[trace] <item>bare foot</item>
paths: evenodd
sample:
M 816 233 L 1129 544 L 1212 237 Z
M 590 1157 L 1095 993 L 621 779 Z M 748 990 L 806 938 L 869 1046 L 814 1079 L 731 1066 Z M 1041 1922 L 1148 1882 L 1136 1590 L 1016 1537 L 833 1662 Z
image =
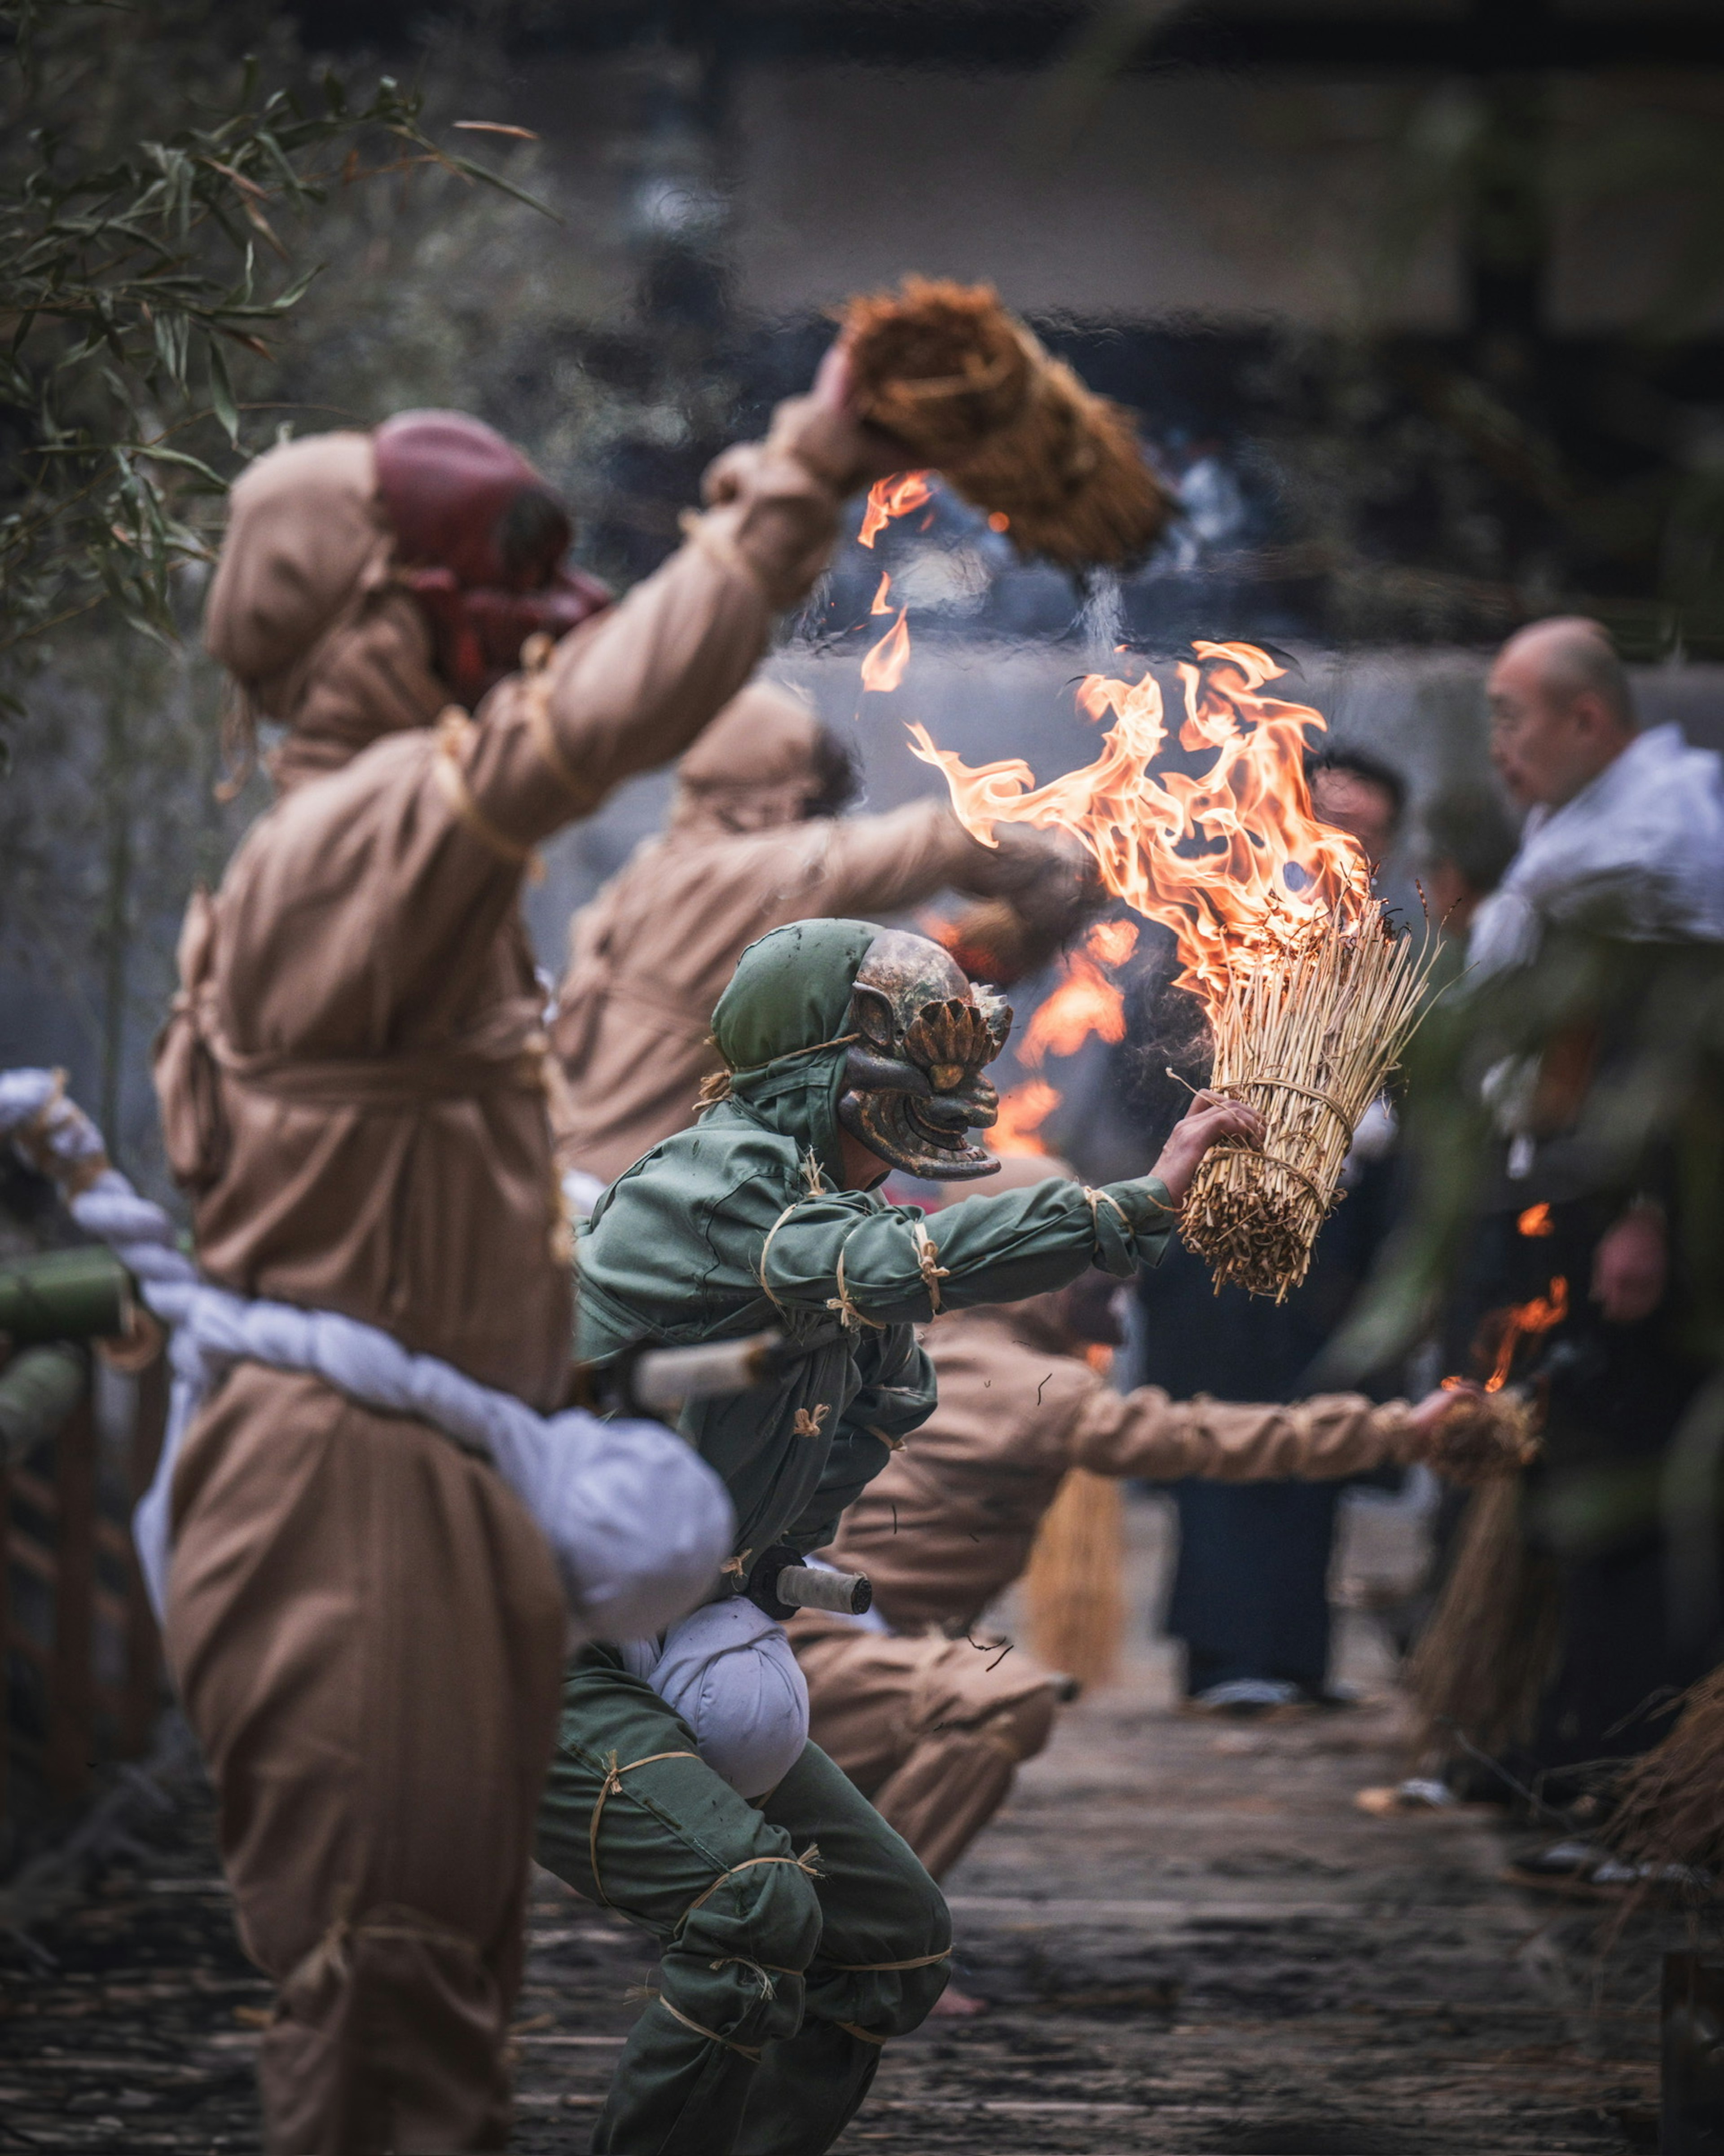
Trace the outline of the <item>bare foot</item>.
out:
M 990 2011 L 988 2001 L 962 1991 L 955 1984 L 949 1984 L 931 2009 L 931 2018 L 970 2019 Z

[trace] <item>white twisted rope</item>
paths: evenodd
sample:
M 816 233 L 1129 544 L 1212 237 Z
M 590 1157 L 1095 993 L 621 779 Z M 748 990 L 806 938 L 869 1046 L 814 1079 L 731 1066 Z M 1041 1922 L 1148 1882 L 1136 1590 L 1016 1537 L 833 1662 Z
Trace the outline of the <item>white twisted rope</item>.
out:
M 572 1609 L 586 1636 L 620 1639 L 659 1631 L 705 1599 L 732 1543 L 734 1518 L 721 1481 L 686 1444 L 654 1422 L 600 1419 L 578 1409 L 543 1419 L 516 1398 L 481 1384 L 437 1358 L 411 1353 L 382 1330 L 344 1316 L 239 1296 L 203 1282 L 167 1214 L 108 1163 L 100 1131 L 64 1094 L 61 1073 L 28 1069 L 0 1072 L 0 1136 L 62 1184 L 78 1224 L 108 1245 L 136 1279 L 143 1301 L 172 1331 L 172 1394 L 160 1466 L 132 1522 L 141 1563 L 158 1617 L 163 1610 L 171 1543 L 170 1498 L 174 1467 L 186 1430 L 215 1378 L 241 1360 L 314 1375 L 362 1405 L 426 1421 L 464 1449 L 486 1458 L 537 1519 L 551 1545 Z

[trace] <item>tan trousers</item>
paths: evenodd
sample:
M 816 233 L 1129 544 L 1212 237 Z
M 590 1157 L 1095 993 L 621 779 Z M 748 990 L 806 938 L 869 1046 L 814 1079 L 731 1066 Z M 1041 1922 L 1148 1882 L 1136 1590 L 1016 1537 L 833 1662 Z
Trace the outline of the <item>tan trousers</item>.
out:
M 221 1851 L 247 1952 L 281 1987 L 259 2057 L 267 2147 L 274 2156 L 428 2156 L 505 2147 L 510 2124 L 504 2040 L 521 1970 L 522 1912 L 536 1808 L 554 1737 L 565 1609 L 551 1558 L 534 1523 L 495 1474 L 423 1424 L 359 1409 L 316 1379 L 241 1364 L 195 1422 L 177 1472 L 166 1641 L 171 1669 L 217 1785 Z
M 977 1650 L 964 1640 L 900 1637 L 864 1630 L 839 1619 L 804 1612 L 789 1623 L 790 1637 L 810 1690 L 812 1739 L 844 1770 L 938 1880 L 992 1818 L 1009 1791 L 1018 1764 L 1043 1749 L 1051 1728 L 1054 1702 L 1045 1674 L 1021 1655 Z

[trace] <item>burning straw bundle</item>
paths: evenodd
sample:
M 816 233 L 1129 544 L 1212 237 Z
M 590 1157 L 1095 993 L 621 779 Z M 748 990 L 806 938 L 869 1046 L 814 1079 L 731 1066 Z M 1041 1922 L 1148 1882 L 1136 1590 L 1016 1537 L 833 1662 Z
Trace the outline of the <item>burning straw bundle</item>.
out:
M 1214 1281 L 1281 1301 L 1306 1276 L 1316 1231 L 1335 1203 L 1339 1178 L 1358 1122 L 1398 1059 L 1417 1023 L 1428 963 L 1408 938 L 1390 933 L 1379 901 L 1368 899 L 1343 918 L 1328 914 L 1303 930 L 1286 951 L 1234 966 L 1226 996 L 1213 1017 L 1213 1090 L 1259 1108 L 1265 1125 L 1261 1152 L 1225 1144 L 1211 1148 L 1193 1178 L 1180 1218 L 1183 1240 L 1211 1268 Z
M 840 316 L 864 411 L 871 421 L 903 443 L 916 463 L 937 469 L 962 495 L 987 511 L 1024 557 L 1040 555 L 1068 567 L 1124 562 L 1144 553 L 1171 514 L 1169 498 L 1145 463 L 1130 418 L 1121 408 L 1094 394 L 1002 306 L 993 289 L 910 277 L 900 292 L 853 297 Z

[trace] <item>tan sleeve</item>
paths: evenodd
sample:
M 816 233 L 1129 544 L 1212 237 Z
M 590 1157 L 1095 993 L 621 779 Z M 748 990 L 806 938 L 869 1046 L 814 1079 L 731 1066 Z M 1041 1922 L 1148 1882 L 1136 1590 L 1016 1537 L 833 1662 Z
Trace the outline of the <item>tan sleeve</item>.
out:
M 818 852 L 812 854 L 807 891 L 818 901 L 816 910 L 824 914 L 864 916 L 900 910 L 931 897 L 947 886 L 962 887 L 972 854 L 983 852 L 962 829 L 945 803 L 930 798 L 887 814 L 839 819 L 810 834 Z
M 676 757 L 745 683 L 765 649 L 776 614 L 804 594 L 830 557 L 844 485 L 843 428 L 798 398 L 780 408 L 767 441 L 729 451 L 707 473 L 706 513 L 685 519 L 685 544 L 618 606 L 562 639 L 541 674 L 510 676 L 481 706 L 478 722 L 454 738 L 449 758 L 464 789 L 464 820 L 505 860 L 593 809 L 621 780 Z
M 1100 1384 L 1071 1429 L 1071 1462 L 1100 1474 L 1171 1481 L 1189 1476 L 1226 1481 L 1285 1479 L 1332 1479 L 1418 1458 L 1422 1449 L 1405 1401 L 1378 1405 L 1357 1394 L 1321 1395 L 1288 1406 L 1218 1403 L 1204 1398 L 1176 1402 L 1158 1388 L 1143 1387 L 1123 1396 Z

